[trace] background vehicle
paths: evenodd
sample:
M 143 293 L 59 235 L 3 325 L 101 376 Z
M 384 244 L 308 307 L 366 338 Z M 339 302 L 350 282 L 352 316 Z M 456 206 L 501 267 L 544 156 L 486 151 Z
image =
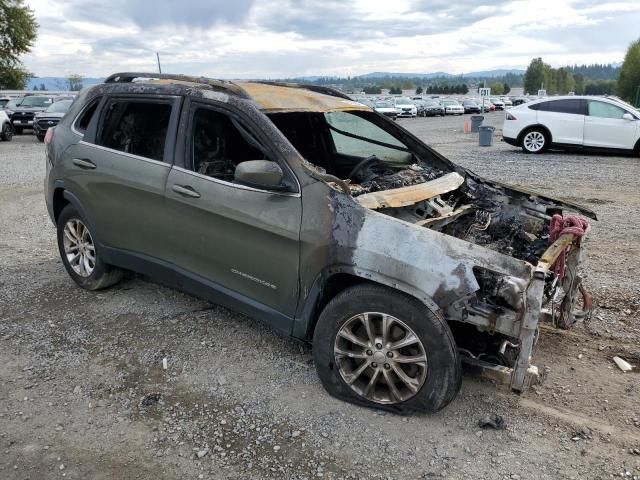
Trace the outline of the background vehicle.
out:
M 387 117 L 389 117 L 395 120 L 398 116 L 396 107 L 394 106 L 392 102 L 388 101 L 376 101 L 373 107 L 375 111 Z
M 13 128 L 10 120 L 8 116 L 4 110 L 0 110 L 0 140 L 7 141 L 11 141 L 13 134 Z
M 57 101 L 50 105 L 45 111 L 36 113 L 34 117 L 33 130 L 38 140 L 43 141 L 47 130 L 49 128 L 55 127 L 63 116 L 65 115 L 73 101 L 73 100 L 69 98 Z
M 461 115 L 465 113 L 464 108 L 458 101 L 450 99 L 445 99 L 441 101 L 441 103 L 445 110 L 445 114 L 450 115 Z
M 7 104 L 11 99 L 10 97 L 0 97 L 0 110 L 6 109 L 5 108 Z
M 512 101 L 507 97 L 501 97 L 501 100 L 504 104 L 505 109 L 512 107 L 513 105 Z
M 504 110 L 505 108 L 505 103 L 500 98 L 494 97 L 492 97 L 489 99 L 492 105 L 493 104 L 495 106 L 495 110 Z
M 640 153 L 640 113 L 630 106 L 608 98 L 587 96 L 566 96 L 562 97 L 547 98 L 511 108 L 505 115 L 503 130 L 504 140 L 509 144 L 519 146 L 527 153 L 540 153 L 550 148 L 563 148 L 607 149 L 636 154 Z
M 425 102 L 424 112 L 424 116 L 445 116 L 445 110 L 444 106 L 440 103 L 434 100 L 430 100 Z
M 465 100 L 461 103 L 464 108 L 464 113 L 481 113 L 481 108 L 475 101 L 469 100 Z
M 54 96 L 42 96 L 35 95 L 23 97 L 18 99 L 12 100 L 7 104 L 6 109 L 11 111 L 10 117 L 16 134 L 21 134 L 25 128 L 33 129 L 33 125 L 35 113 L 43 111 L 51 105 L 54 101 Z
M 407 97 L 395 97 L 393 100 L 397 113 L 398 117 L 410 117 L 412 118 L 417 116 L 417 108 L 415 104 Z

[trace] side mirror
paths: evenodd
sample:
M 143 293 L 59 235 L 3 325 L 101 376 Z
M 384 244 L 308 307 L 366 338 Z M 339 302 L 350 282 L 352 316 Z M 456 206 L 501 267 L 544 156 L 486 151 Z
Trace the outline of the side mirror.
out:
M 622 119 L 628 120 L 630 121 L 635 120 L 634 116 L 629 113 L 624 113 L 622 117 Z
M 283 190 L 287 187 L 283 183 L 284 174 L 280 166 L 275 162 L 263 160 L 244 161 L 236 166 L 234 174 L 234 181 L 237 183 L 258 188 L 264 188 L 274 190 Z

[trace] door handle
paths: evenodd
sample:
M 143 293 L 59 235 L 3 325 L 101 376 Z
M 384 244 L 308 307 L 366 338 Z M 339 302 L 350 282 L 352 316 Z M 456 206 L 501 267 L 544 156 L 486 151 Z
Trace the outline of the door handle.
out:
M 190 186 L 174 185 L 173 184 L 172 189 L 173 191 L 181 195 L 193 198 L 200 198 L 201 195 L 191 187 Z
M 94 163 L 87 159 L 82 159 L 74 158 L 72 161 L 74 165 L 84 169 L 94 169 L 97 167 Z

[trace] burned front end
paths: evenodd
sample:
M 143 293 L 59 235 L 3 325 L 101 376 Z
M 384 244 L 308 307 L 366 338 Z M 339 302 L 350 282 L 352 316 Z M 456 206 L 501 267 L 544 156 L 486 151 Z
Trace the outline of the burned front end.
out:
M 391 230 L 396 237 L 389 240 L 395 249 L 388 252 L 390 260 L 413 265 L 399 275 L 407 276 L 434 300 L 449 322 L 465 362 L 510 385 L 515 391 L 523 391 L 537 376 L 537 370 L 530 362 L 540 320 L 566 329 L 589 314 L 592 300 L 582 284 L 578 271 L 584 255 L 585 237 L 591 227 L 585 219 L 565 214 L 564 210 L 574 208 L 595 217 L 590 211 L 539 195 L 481 179 L 463 169 L 448 172 L 417 164 L 400 169 L 374 162 L 361 170 L 348 186 L 355 201 L 367 209 L 399 220 L 412 227 L 410 232 L 399 233 L 395 226 L 381 224 L 382 220 L 366 220 L 363 232 L 367 232 L 367 222 L 377 223 L 370 236 L 362 232 L 361 246 L 365 252 L 373 248 L 364 241 L 383 242 Z M 378 262 L 387 262 L 380 254 Z M 410 239 L 413 245 L 402 245 Z

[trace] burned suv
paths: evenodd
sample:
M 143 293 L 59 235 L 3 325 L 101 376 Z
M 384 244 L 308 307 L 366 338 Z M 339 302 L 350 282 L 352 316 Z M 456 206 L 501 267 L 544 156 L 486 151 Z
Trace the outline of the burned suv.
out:
M 580 217 L 562 215 L 565 208 L 595 218 L 594 213 L 578 206 L 486 180 L 452 163 L 391 120 L 327 87 L 259 82 L 232 82 L 172 75 L 119 73 L 82 92 L 57 126 L 46 133 L 46 204 L 57 229 L 58 246 L 66 271 L 78 285 L 91 291 L 114 285 L 127 269 L 244 313 L 283 333 L 312 343 L 316 369 L 325 388 L 336 397 L 362 405 L 396 411 L 435 411 L 450 403 L 460 388 L 462 362 L 510 383 L 513 390 L 523 391 L 537 375 L 530 361 L 541 320 L 565 328 L 588 313 L 591 302 L 578 274 L 588 222 Z

